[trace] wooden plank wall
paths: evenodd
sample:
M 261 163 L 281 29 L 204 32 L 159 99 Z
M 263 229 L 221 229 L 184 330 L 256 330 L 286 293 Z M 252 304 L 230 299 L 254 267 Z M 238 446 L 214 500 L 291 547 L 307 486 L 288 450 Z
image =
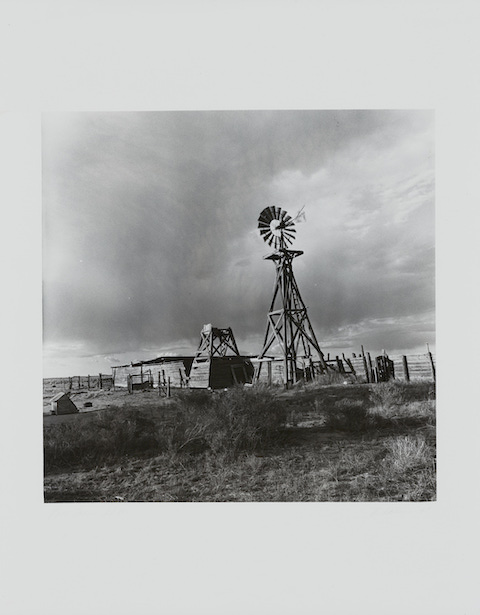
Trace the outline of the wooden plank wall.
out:
M 128 376 L 140 374 L 140 368 L 136 366 L 120 366 L 112 368 L 114 380 L 114 387 L 127 388 L 128 384 Z
M 432 366 L 428 354 L 423 354 L 419 355 L 406 355 L 408 369 L 410 380 L 433 380 Z M 395 378 L 399 380 L 406 380 L 406 376 L 404 372 L 403 361 L 402 355 L 394 355 L 389 358 L 394 361 L 395 374 Z M 435 357 L 432 356 L 433 363 L 436 368 Z
M 170 383 L 172 387 L 180 388 L 186 386 L 186 371 L 183 361 L 169 361 L 162 364 L 151 364 L 143 366 L 143 374 L 150 372 L 152 373 L 154 387 L 158 386 L 158 375 L 160 374 L 161 380 L 165 379 L 166 382 L 170 377 Z
M 284 363 L 282 359 L 277 361 L 262 361 L 262 365 L 259 377 L 258 382 L 262 384 L 269 384 L 269 370 L 271 373 L 271 380 L 270 384 L 275 385 L 284 385 Z M 253 358 L 252 362 L 256 369 L 259 362 L 254 359 Z
M 431 381 L 434 380 L 431 361 L 429 356 L 426 352 L 425 354 L 410 355 L 406 355 L 407 367 L 410 381 L 427 380 Z M 395 380 L 406 381 L 407 379 L 404 368 L 404 355 L 389 355 L 389 358 L 394 362 Z M 359 380 L 366 380 L 363 358 L 357 355 L 356 357 L 350 359 Z M 435 357 L 432 354 L 432 360 L 435 368 L 436 366 Z M 375 361 L 375 357 L 371 355 L 372 363 Z
M 349 358 L 355 371 L 357 378 L 359 379 L 363 377 L 365 380 L 365 372 L 363 358 L 358 356 L 356 357 Z
M 189 388 L 205 388 L 220 389 L 232 387 L 237 383 L 250 382 L 253 376 L 253 371 L 251 361 L 241 356 L 232 356 L 218 357 L 214 356 L 209 359 L 205 358 L 201 358 L 193 362 L 189 378 Z M 235 378 L 232 371 L 235 370 Z
M 148 380 L 148 374 L 151 373 L 154 387 L 158 387 L 158 374 L 160 373 L 161 380 L 164 376 L 166 381 L 170 378 L 170 383 L 172 387 L 180 387 L 185 386 L 186 380 L 186 371 L 183 361 L 169 361 L 164 363 L 129 366 L 114 367 L 113 370 L 115 381 L 115 387 L 123 388 L 127 388 L 128 384 L 127 379 L 129 375 L 135 375 L 139 376 L 143 373 L 144 380 Z
M 189 380 L 189 388 L 209 388 L 210 376 L 211 359 L 202 359 L 193 362 L 190 373 Z

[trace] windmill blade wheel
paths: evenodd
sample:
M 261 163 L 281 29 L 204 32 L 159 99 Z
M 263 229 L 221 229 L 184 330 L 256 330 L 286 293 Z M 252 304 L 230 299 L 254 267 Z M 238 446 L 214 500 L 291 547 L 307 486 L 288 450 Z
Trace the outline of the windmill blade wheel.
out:
M 258 227 L 261 236 L 267 244 L 277 249 L 285 248 L 292 244 L 296 232 L 293 221 L 286 211 L 277 206 L 267 206 L 260 214 L 258 221 Z

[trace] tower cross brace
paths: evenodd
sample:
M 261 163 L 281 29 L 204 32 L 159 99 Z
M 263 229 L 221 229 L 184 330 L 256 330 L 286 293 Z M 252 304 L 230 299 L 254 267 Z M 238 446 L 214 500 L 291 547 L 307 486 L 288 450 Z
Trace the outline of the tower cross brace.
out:
M 218 328 L 214 327 L 210 324 L 204 326 L 201 332 L 201 339 L 195 358 L 204 357 L 211 357 L 218 356 L 222 357 L 226 356 L 229 350 L 235 355 L 239 356 L 239 353 L 233 333 L 231 328 Z
M 261 352 L 258 357 L 257 380 L 262 368 L 262 361 L 275 343 L 280 348 L 284 363 L 284 377 L 286 385 L 297 382 L 297 372 L 300 363 L 304 373 L 307 368 L 312 378 L 315 373 L 312 350 L 318 355 L 318 363 L 320 372 L 327 370 L 327 365 L 317 340 L 295 278 L 292 263 L 293 259 L 303 254 L 302 250 L 289 250 L 281 246 L 277 251 L 264 258 L 274 261 L 276 269 L 276 277 L 273 295 L 267 319 L 267 327 Z

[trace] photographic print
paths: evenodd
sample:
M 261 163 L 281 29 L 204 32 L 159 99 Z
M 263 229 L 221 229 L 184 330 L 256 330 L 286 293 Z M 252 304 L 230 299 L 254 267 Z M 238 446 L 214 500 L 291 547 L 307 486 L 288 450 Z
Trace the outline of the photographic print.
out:
M 431 110 L 193 111 L 45 113 L 42 117 L 43 279 L 43 425 L 45 502 L 349 502 L 428 501 L 436 500 L 436 360 L 435 349 L 434 114 Z

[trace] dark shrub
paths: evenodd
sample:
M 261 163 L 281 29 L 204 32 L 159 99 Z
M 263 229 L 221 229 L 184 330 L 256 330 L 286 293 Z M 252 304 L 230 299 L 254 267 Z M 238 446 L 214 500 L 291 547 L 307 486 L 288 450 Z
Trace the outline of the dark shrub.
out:
M 169 444 L 178 450 L 207 447 L 213 452 L 221 452 L 234 456 L 241 451 L 250 451 L 272 444 L 285 423 L 287 412 L 275 395 L 268 391 L 238 387 L 214 393 L 207 404 L 192 403 L 192 398 L 188 396 L 178 399 L 176 415 L 168 430 Z
M 202 389 L 183 389 L 176 392 L 175 396 L 180 403 L 185 406 L 204 407 L 211 404 L 214 393 L 208 390 Z
M 282 403 L 270 392 L 240 387 L 216 393 L 202 391 L 183 392 L 167 410 L 163 409 L 148 415 L 146 410 L 127 408 L 118 408 L 101 411 L 91 416 L 83 416 L 71 422 L 53 425 L 44 429 L 45 470 L 70 465 L 80 465 L 86 467 L 103 462 L 113 462 L 126 455 L 138 455 L 144 453 L 192 454 L 208 450 L 215 454 L 219 453 L 233 457 L 242 451 L 252 451 L 272 444 L 285 424 L 287 412 Z
M 158 447 L 158 442 L 155 433 L 155 425 L 152 419 L 145 417 L 139 410 L 108 409 L 91 416 L 77 420 L 48 427 L 44 431 L 44 447 L 45 469 L 64 465 L 80 463 L 86 465 L 125 455 L 138 453 Z
M 345 399 L 337 402 L 326 411 L 324 415 L 325 420 L 324 424 L 327 428 L 344 431 L 355 432 L 360 432 L 365 431 L 373 427 L 373 422 L 371 417 L 369 416 L 367 406 L 360 401 L 350 400 Z

